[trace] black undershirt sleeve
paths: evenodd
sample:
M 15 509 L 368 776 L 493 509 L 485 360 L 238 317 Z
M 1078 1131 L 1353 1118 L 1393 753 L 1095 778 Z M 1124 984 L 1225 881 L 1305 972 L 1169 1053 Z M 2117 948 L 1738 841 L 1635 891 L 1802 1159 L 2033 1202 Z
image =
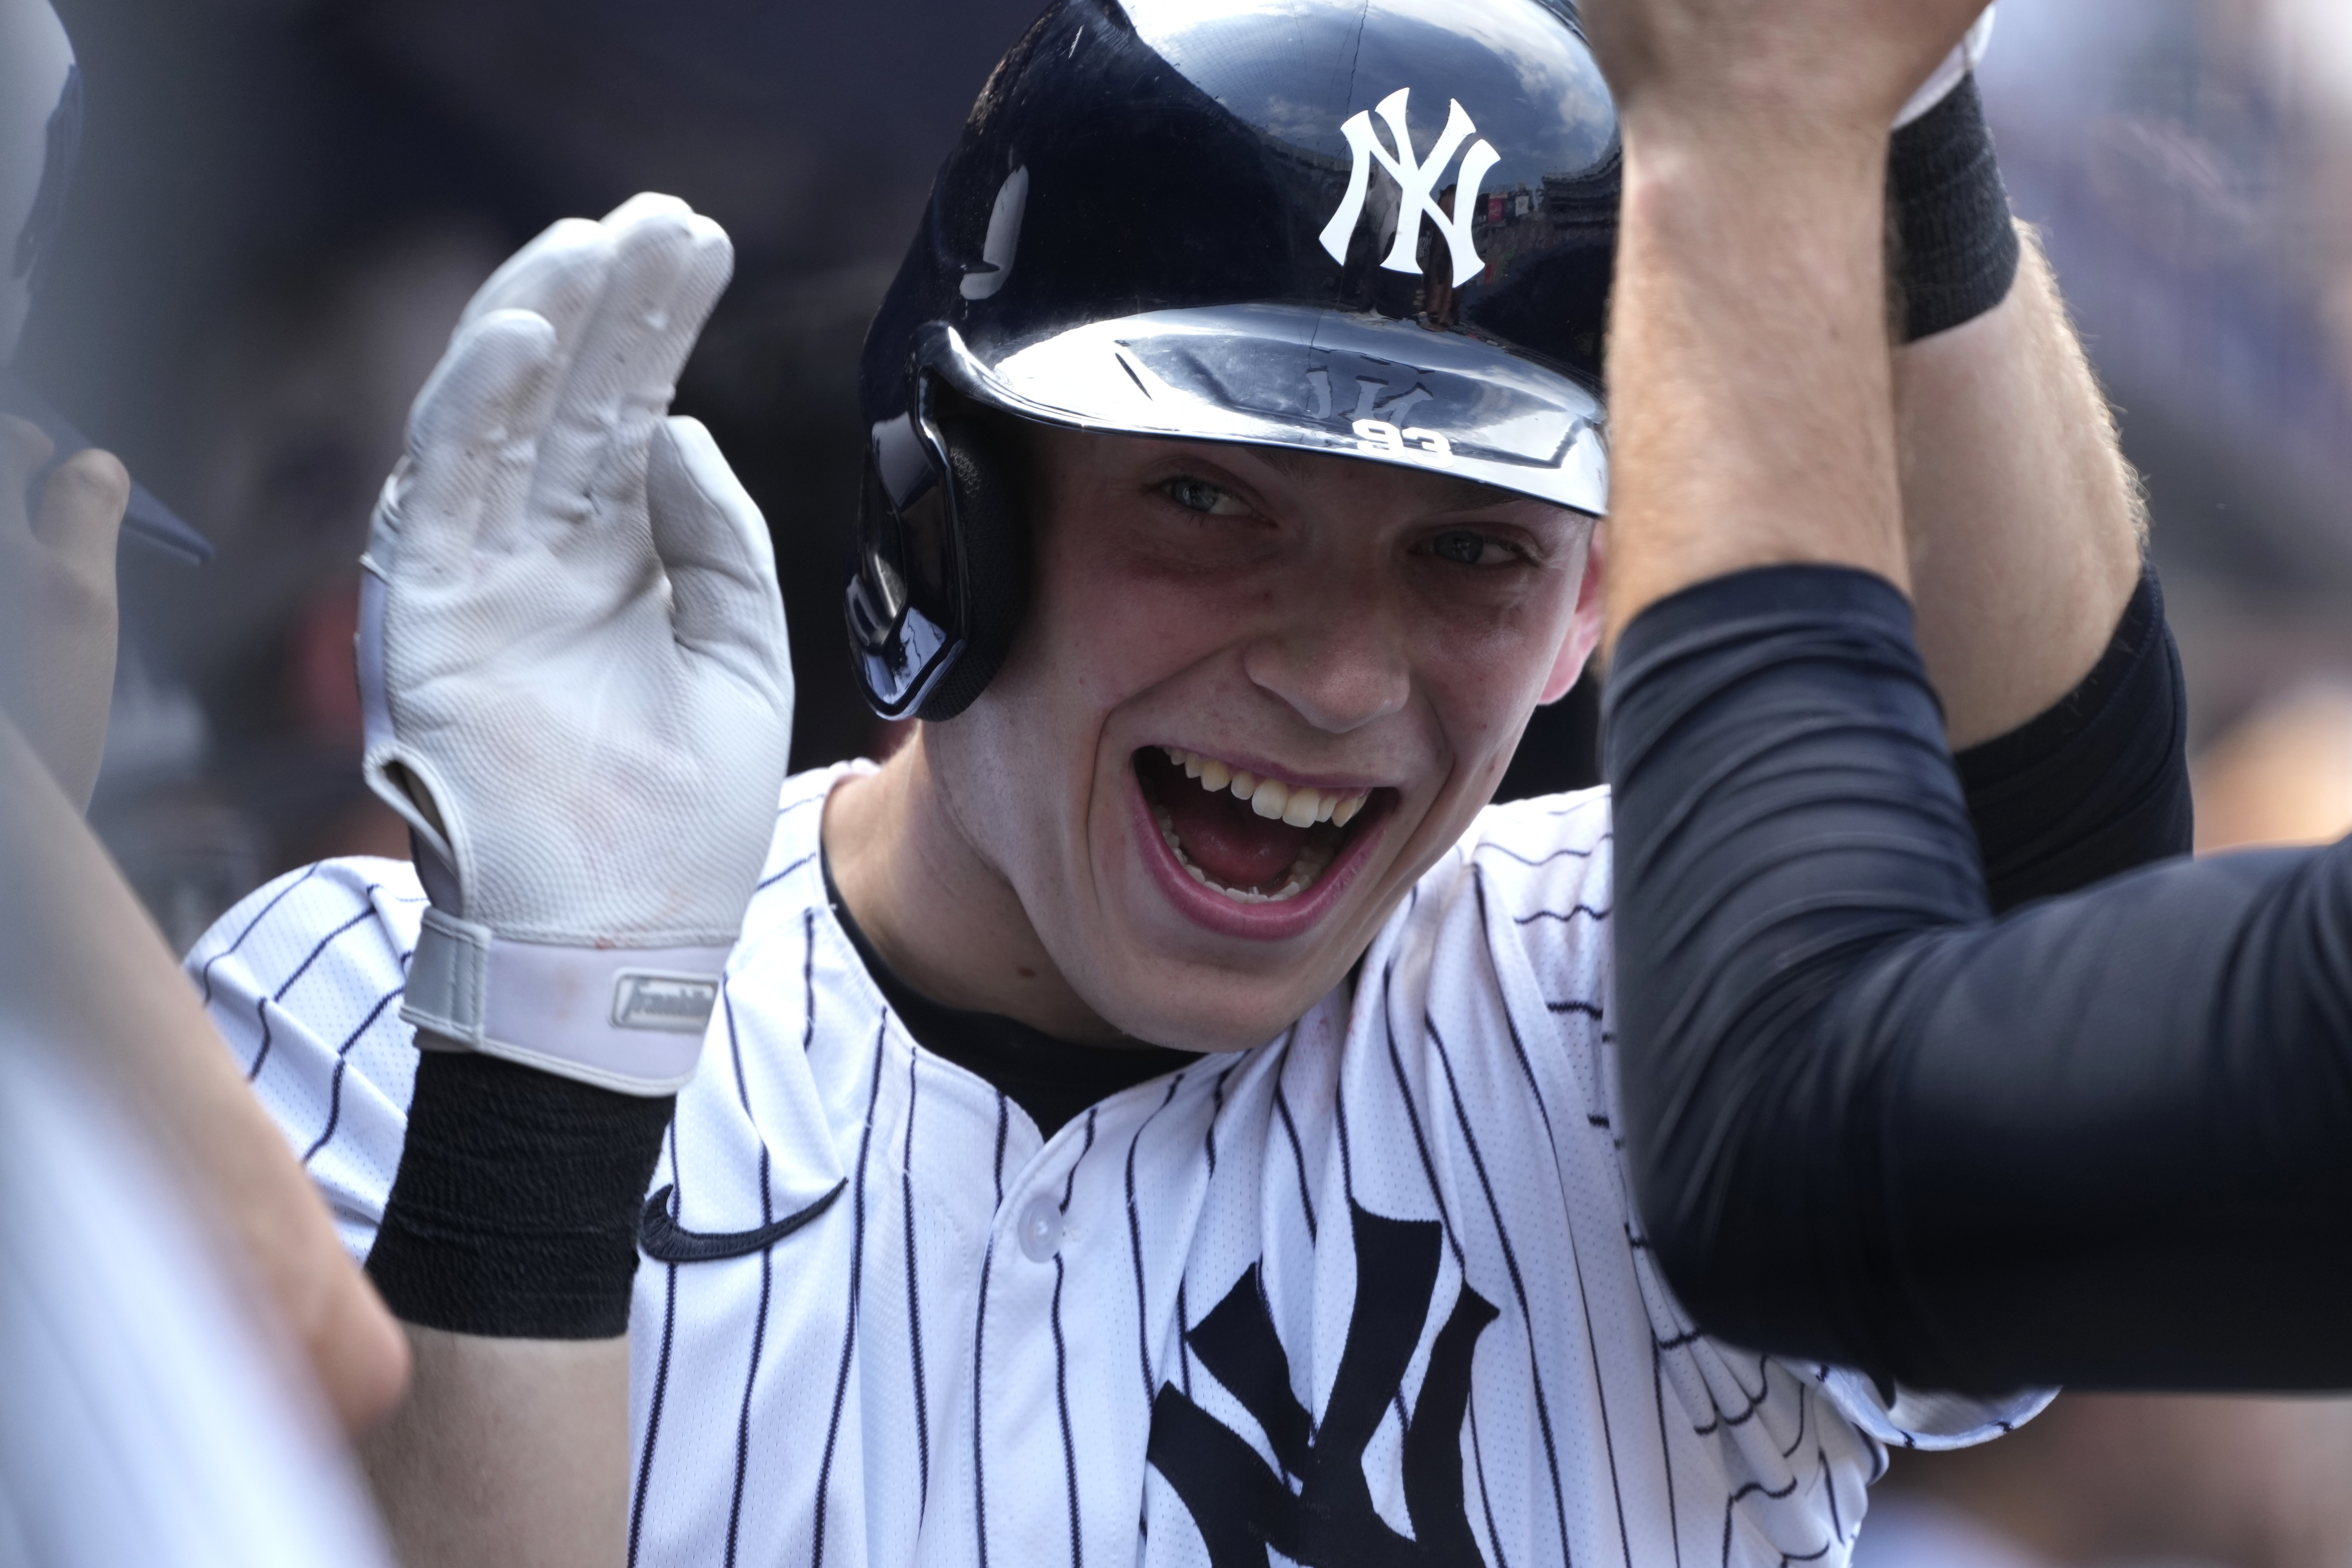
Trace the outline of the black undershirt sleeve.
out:
M 1960 752 L 1956 761 L 1996 912 L 2191 850 L 2193 815 L 2186 757 L 2187 704 L 2179 656 L 2165 621 L 2159 584 L 2152 567 L 2145 571 L 2097 665 L 2074 689 L 2051 709 L 2008 734 Z
M 1635 1193 L 1660 1266 L 1698 1323 L 1755 1348 L 1849 1364 L 1916 1386 L 1984 1392 L 2051 1383 L 2114 1387 L 2318 1389 L 2352 1386 L 2352 1343 L 2337 1319 L 2352 1282 L 2352 844 L 2162 865 L 1994 917 L 1985 862 L 2084 868 L 2105 856 L 1969 810 L 1899 595 L 1881 579 L 1832 568 L 1784 566 L 1716 580 L 1654 606 L 1626 629 L 1612 667 L 1606 737 L 1616 812 L 1620 1063 Z M 2109 801 L 2114 839 L 2163 840 L 2160 766 Z

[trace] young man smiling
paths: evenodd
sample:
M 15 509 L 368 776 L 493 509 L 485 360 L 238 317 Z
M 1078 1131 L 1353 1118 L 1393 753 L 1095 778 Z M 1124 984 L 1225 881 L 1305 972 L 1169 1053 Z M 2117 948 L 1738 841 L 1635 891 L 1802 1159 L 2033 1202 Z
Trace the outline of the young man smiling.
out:
M 1381 0 L 1254 5 L 1063 0 L 1021 40 L 983 94 L 869 340 L 863 386 L 873 437 L 848 628 L 877 710 L 925 721 L 891 762 L 779 779 L 792 699 L 764 531 L 706 435 L 659 415 L 727 268 L 717 229 L 661 197 L 551 230 L 485 286 L 412 417 L 411 453 L 379 509 L 362 648 L 373 778 L 415 829 L 417 867 L 351 861 L 294 873 L 231 914 L 189 962 L 416 1348 L 416 1394 L 370 1456 L 392 1525 L 415 1561 L 1253 1563 L 1840 1561 L 1887 1442 L 1963 1442 L 2031 1412 L 2032 1396 L 1972 1405 L 1740 1352 L 1692 1331 L 1644 1256 L 1612 1127 L 1609 804 L 1600 793 L 1486 809 L 1528 714 L 1577 679 L 1598 637 L 1605 468 L 1597 384 L 1621 153 L 1607 92 L 1570 17 L 1542 0 L 1461 0 L 1433 17 Z M 2040 260 L 2011 231 L 1964 68 L 1931 82 L 1894 149 L 1906 336 L 1897 374 L 1922 633 L 1958 744 L 2009 737 L 1978 757 L 1986 852 L 2010 888 L 2100 870 L 2058 853 L 2100 827 L 2078 718 L 2134 719 L 2156 616 L 2110 427 Z M 2177 743 L 2120 785 L 2137 798 L 2177 775 Z M 2163 831 L 2102 842 L 2106 863 L 2168 848 Z
M 1061 1039 L 1172 1041 L 1195 1049 L 1240 1050 L 1275 1037 L 1342 982 L 1417 876 L 1456 841 L 1491 795 L 1529 711 L 1575 681 L 1598 634 L 1597 576 L 1587 572 L 1593 518 L 1454 479 L 1286 450 L 1076 433 L 1041 426 L 1021 433 L 1036 493 L 1035 587 L 1029 628 L 982 699 L 955 721 L 928 728 L 903 763 L 839 790 L 826 816 L 836 884 L 885 961 L 919 991 L 959 1006 L 1024 1018 Z

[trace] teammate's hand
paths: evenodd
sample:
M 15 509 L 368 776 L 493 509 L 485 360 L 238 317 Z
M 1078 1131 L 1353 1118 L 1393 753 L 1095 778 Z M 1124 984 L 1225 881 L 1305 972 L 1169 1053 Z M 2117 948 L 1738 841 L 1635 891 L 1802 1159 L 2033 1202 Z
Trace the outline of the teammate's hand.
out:
M 1666 118 L 1680 125 L 1745 136 L 1760 125 L 1799 132 L 1885 132 L 1987 8 L 1986 0 L 1585 0 L 1579 11 L 1630 132 Z
M 699 423 L 665 416 L 676 378 L 732 268 L 724 232 L 673 198 L 644 195 L 599 222 L 559 222 L 501 268 L 478 293 L 411 415 L 407 455 L 383 492 L 368 548 L 360 652 L 370 784 L 411 822 L 433 910 L 412 967 L 404 1015 L 430 1036 L 631 1093 L 669 1093 L 689 1078 L 709 1009 L 769 842 L 789 747 L 793 688 L 771 544 L 761 517 Z
M 116 657 L 118 614 L 115 572 L 116 544 L 129 494 L 129 478 L 119 460 L 99 450 L 79 452 L 50 474 L 36 506 L 27 500 L 27 483 L 55 451 L 49 438 L 29 423 L 0 416 L 0 707 L 4 707 L 67 795 L 78 807 L 88 807 L 102 759 Z

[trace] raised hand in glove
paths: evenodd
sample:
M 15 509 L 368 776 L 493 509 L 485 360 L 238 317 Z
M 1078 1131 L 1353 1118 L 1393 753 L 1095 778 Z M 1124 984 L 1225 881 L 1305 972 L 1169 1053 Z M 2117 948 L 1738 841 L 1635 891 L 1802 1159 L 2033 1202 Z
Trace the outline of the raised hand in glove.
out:
M 629 1094 L 668 1095 L 690 1079 L 718 985 L 768 845 L 789 748 L 793 690 L 772 548 L 761 517 L 698 422 L 666 416 L 677 376 L 732 268 L 724 232 L 673 198 L 643 195 L 598 223 L 567 219 L 546 231 L 483 285 L 411 413 L 407 454 L 384 489 L 366 553 L 360 655 L 370 785 L 409 821 L 431 908 L 412 964 L 404 1011 L 427 1047 L 463 1047 Z

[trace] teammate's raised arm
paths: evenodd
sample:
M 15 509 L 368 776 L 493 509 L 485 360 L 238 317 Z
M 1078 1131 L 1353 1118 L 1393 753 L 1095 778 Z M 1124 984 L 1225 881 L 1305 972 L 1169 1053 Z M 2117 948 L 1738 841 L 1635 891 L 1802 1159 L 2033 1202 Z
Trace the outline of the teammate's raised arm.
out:
M 698 424 L 665 417 L 676 377 L 730 272 L 731 248 L 718 226 L 672 198 L 640 195 L 603 221 L 558 223 L 483 285 L 411 415 L 408 455 L 384 490 L 368 548 L 360 648 L 370 783 L 408 819 L 427 895 L 401 1006 L 421 1049 L 404 1151 L 367 1266 L 416 1348 L 415 1393 L 367 1456 L 397 1542 L 413 1562 L 551 1564 L 619 1562 L 625 1552 L 629 1309 L 639 1209 L 677 1091 L 690 1079 L 770 834 L 789 744 L 793 691 L 771 547 L 762 520 Z
M 1999 908 L 2189 851 L 2190 836 L 2181 690 L 2152 565 L 2143 568 L 2140 507 L 2112 416 L 2074 332 L 2036 236 L 2012 219 L 1973 77 L 1965 68 L 1991 37 L 1991 11 L 1913 102 L 1891 141 L 1887 187 L 1895 425 L 1906 552 L 1921 642 Z
M 407 1362 L 382 1304 L 339 1249 L 320 1196 L 301 1176 L 185 984 L 160 932 L 28 742 L 0 717 L 0 872 L 26 918 L 10 924 L 0 948 L 0 998 L 17 1029 L 54 1043 L 120 1093 L 158 1141 L 166 1167 L 188 1178 L 195 1209 L 215 1220 L 243 1255 L 240 1263 L 306 1354 L 322 1393 L 349 1427 L 363 1430 L 382 1418 L 400 1394 Z
M 1600 0 L 1585 15 L 1621 110 L 1627 172 L 1611 344 L 1614 474 L 1610 608 L 1612 628 L 1686 584 L 1757 564 L 1825 561 L 1864 566 L 1905 585 L 1909 580 L 1885 298 L 1885 202 L 1890 126 L 1909 95 L 1984 9 L 1979 0 L 1927 0 L 1899 5 L 1841 0 L 1760 8 L 1700 0 Z
M 1872 282 L 1879 223 L 1870 202 L 1871 121 L 1964 7 L 1838 0 L 1758 7 L 1601 0 L 1604 61 L 1629 93 L 1626 249 L 1645 258 L 1616 316 L 1618 643 L 1607 723 L 1620 850 L 1620 1047 L 1630 1161 L 1654 1255 L 1703 1326 L 1751 1345 L 1843 1362 L 1921 1386 L 1979 1389 L 2046 1381 L 2135 1387 L 2343 1387 L 2352 1367 L 2330 1312 L 2352 1276 L 2352 1199 L 2347 847 L 2161 868 L 1991 921 L 1985 866 L 1928 677 L 1945 688 L 1967 640 L 2025 637 L 2066 599 L 2023 582 L 2011 626 L 1986 601 L 1979 629 L 1937 624 L 1921 579 L 1916 641 L 1891 485 L 1901 469 L 1887 392 L 1899 373 L 1855 288 Z M 2056 714 L 2124 781 L 2108 829 L 2143 838 L 2174 784 L 2158 752 L 2113 735 L 2116 708 L 2166 690 L 2170 653 L 2151 600 L 2134 606 L 2098 667 Z M 1785 283 L 1790 311 L 1735 312 L 1695 234 L 1749 211 L 1757 159 L 1788 178 L 1790 212 L 1748 252 Z M 1698 16 L 1757 51 L 1801 49 L 1809 70 L 1779 101 L 1720 68 Z M 2084 507 L 2112 507 L 2114 478 L 2080 450 L 2048 471 Z M 2111 605 L 2115 576 L 2094 535 L 2068 581 L 2089 615 Z M 2045 864 L 2095 865 L 2104 849 L 2060 814 L 2048 824 Z M 2018 664 L 1996 658 L 1970 702 L 2032 708 Z M 1740 404 L 1723 388 L 1780 356 L 1781 396 Z M 2071 405 L 2081 372 L 2045 358 L 2043 393 L 2021 406 Z M 1694 474 L 1693 401 L 1728 444 Z

